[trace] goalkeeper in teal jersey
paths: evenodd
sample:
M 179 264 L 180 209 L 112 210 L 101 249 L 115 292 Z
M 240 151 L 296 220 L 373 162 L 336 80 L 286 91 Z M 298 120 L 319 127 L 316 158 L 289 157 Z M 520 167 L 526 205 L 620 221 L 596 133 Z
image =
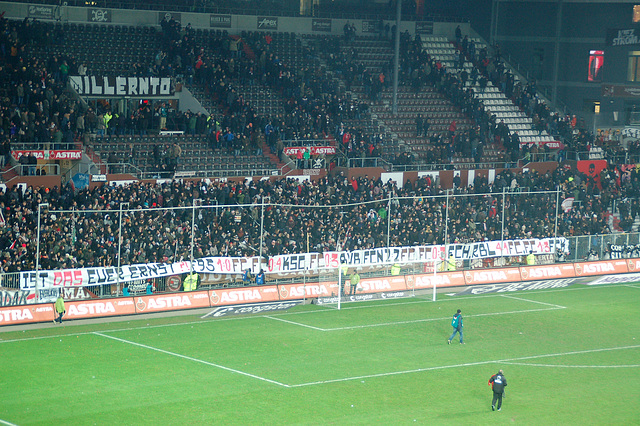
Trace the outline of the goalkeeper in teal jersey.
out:
M 460 344 L 464 344 L 463 337 L 463 318 L 461 314 L 461 310 L 459 308 L 456 313 L 452 319 L 453 334 L 448 338 L 448 343 L 449 345 L 455 336 L 459 332 Z

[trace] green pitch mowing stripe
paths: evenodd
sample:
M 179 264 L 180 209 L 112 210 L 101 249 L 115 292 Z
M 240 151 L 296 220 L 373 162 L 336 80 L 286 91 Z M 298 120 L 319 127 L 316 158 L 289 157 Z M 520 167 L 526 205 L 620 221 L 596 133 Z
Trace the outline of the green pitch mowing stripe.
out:
M 624 365 L 598 366 L 588 366 L 537 364 L 521 363 L 515 362 L 518 361 L 554 357 L 560 357 L 581 354 L 587 354 L 599 352 L 605 352 L 621 350 L 636 349 L 640 348 L 640 344 L 633 346 L 596 349 L 590 350 L 561 353 L 543 354 L 510 359 L 493 360 L 472 362 L 463 364 L 447 365 L 403 371 L 398 371 L 338 379 L 290 385 L 290 387 L 298 387 L 318 385 L 346 381 L 356 380 L 415 373 L 445 369 L 466 367 L 490 364 L 505 365 L 536 366 L 553 367 L 588 368 L 635 368 L 640 367 L 640 364 Z
M 347 304 L 340 311 L 307 304 L 285 313 L 223 319 L 201 319 L 193 315 L 112 323 L 78 325 L 73 323 L 27 331 L 0 333 L 0 383 L 5 391 L 0 410 L 0 419 L 9 424 L 137 425 L 232 424 L 246 425 L 407 424 L 640 424 L 637 406 L 640 389 L 640 316 L 640 293 L 634 284 L 611 286 L 574 286 L 564 289 L 443 298 L 436 302 L 415 299 Z M 509 384 L 502 412 L 491 412 L 487 379 L 500 368 L 504 369 Z M 465 345 L 445 343 L 451 332 L 450 318 L 458 307 L 465 317 Z
M 221 369 L 234 373 L 243 375 L 259 380 L 265 381 L 279 386 L 290 387 L 287 385 L 279 382 L 254 375 L 237 370 L 229 368 L 209 362 L 191 357 L 167 351 L 138 343 L 132 342 L 127 340 L 121 339 L 101 333 L 94 333 L 94 334 L 121 342 L 137 346 L 169 355 L 200 363 Z

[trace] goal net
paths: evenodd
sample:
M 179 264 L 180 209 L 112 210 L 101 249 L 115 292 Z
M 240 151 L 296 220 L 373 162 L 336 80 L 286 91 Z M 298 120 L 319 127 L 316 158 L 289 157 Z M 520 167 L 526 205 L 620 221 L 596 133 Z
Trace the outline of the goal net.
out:
M 379 263 L 374 266 L 364 266 L 344 263 L 337 267 L 319 267 L 317 276 L 323 295 L 317 298 L 317 304 L 336 309 L 340 309 L 345 304 L 383 299 L 393 299 L 409 297 L 429 298 L 435 301 L 437 297 L 438 284 L 444 271 L 449 271 L 454 268 L 441 259 L 389 262 Z

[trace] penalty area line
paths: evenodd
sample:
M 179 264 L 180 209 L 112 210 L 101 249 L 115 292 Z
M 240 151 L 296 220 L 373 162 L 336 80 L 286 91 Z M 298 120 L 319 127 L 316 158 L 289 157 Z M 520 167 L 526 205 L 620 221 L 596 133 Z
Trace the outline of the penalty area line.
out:
M 284 387 L 290 387 L 289 385 L 269 379 L 245 372 L 227 367 L 199 359 L 153 347 L 139 343 L 123 339 L 97 332 L 91 333 L 110 339 L 140 347 L 146 349 L 162 353 L 168 355 L 199 363 L 242 375 Z
M 543 358 L 547 357 L 562 356 L 609 351 L 631 349 L 635 349 L 640 348 L 640 345 L 606 348 L 558 353 L 535 355 L 508 359 L 480 361 L 450 365 L 437 366 L 407 370 L 358 376 L 334 379 L 296 384 L 288 385 L 292 388 L 326 384 L 373 378 L 384 377 L 430 371 L 440 370 L 463 367 L 502 363 L 504 364 L 521 360 Z
M 267 318 L 273 320 L 279 321 L 290 324 L 302 327 L 304 327 L 319 331 L 328 331 L 325 329 L 305 324 L 287 320 L 281 318 L 270 316 L 264 316 L 264 318 Z
M 521 363 L 514 362 L 503 362 L 502 364 L 508 365 L 519 366 L 543 367 L 556 368 L 602 368 L 600 369 L 609 368 L 636 368 L 640 367 L 640 364 L 616 365 L 569 365 L 547 364 Z
M 532 300 L 513 296 L 504 294 L 502 294 L 499 296 L 512 299 L 522 301 L 550 306 L 555 307 L 561 309 L 566 309 L 566 306 L 563 306 L 549 303 Z
M 451 317 L 443 317 L 439 318 L 432 318 L 412 320 L 392 322 L 351 326 L 332 328 L 326 329 L 322 331 L 335 331 L 359 329 L 375 327 L 390 326 L 396 325 L 411 324 L 425 322 L 440 321 L 449 320 Z M 551 307 L 545 308 L 503 312 L 485 313 L 469 315 L 465 315 L 465 318 L 491 316 L 506 315 L 524 313 L 548 311 L 562 309 L 561 307 Z

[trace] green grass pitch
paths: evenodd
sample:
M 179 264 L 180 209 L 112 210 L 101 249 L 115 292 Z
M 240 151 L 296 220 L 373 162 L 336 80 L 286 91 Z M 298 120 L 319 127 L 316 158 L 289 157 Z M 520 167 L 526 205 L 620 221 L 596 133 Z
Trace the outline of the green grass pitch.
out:
M 0 381 L 3 394 L 0 406 L 0 424 L 18 425 L 57 424 L 83 425 L 294 424 L 305 425 L 354 424 L 640 424 L 640 283 L 610 286 L 573 286 L 563 289 L 452 297 L 441 294 L 438 301 L 416 298 L 347 304 L 340 310 L 314 305 L 300 306 L 284 313 L 260 316 L 208 318 L 192 315 L 92 324 L 65 323 L 24 331 L 0 331 Z M 491 412 L 488 377 L 503 368 L 508 384 L 502 412 Z M 451 315 L 462 308 L 466 344 L 448 343 Z

